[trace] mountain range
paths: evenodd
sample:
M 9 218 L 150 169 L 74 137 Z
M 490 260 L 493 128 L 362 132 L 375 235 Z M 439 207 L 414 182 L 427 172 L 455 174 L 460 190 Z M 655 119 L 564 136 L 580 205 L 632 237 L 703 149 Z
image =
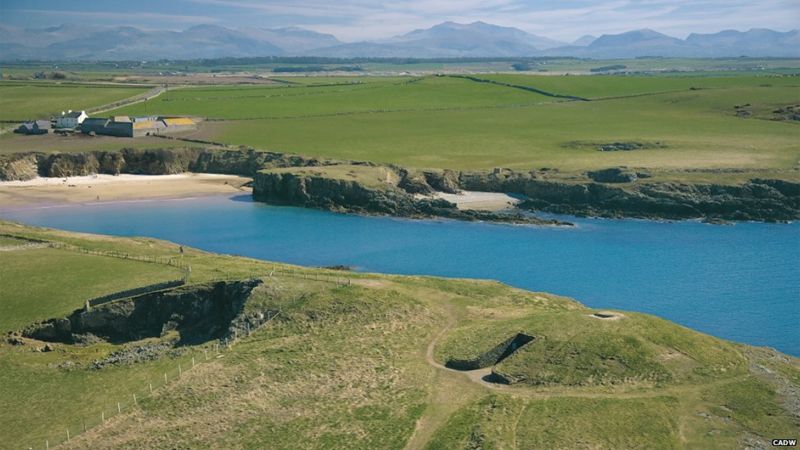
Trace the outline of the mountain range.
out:
M 295 27 L 272 29 L 251 27 L 234 29 L 213 25 L 198 25 L 182 31 L 145 30 L 127 26 L 111 27 L 92 27 L 69 25 L 40 29 L 19 28 L 0 24 L 0 60 L 140 60 L 275 56 L 368 57 L 409 57 L 420 58 L 463 57 L 510 57 L 567 56 L 589 58 L 629 58 L 645 56 L 674 57 L 800 57 L 800 29 L 783 32 L 766 29 L 753 29 L 746 31 L 727 30 L 711 34 L 693 33 L 683 40 L 648 29 L 636 30 L 618 34 L 607 34 L 597 37 L 586 35 L 570 44 L 528 33 L 520 29 L 477 22 L 466 24 L 446 22 L 426 29 L 419 29 L 386 40 L 344 43 L 333 36 Z

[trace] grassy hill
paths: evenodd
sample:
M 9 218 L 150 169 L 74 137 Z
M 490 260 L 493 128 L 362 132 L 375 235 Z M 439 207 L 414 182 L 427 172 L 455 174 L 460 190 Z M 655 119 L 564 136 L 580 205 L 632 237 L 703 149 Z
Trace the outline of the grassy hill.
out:
M 713 338 L 645 314 L 594 311 L 571 299 L 519 290 L 490 281 L 391 276 L 299 268 L 185 249 L 182 259 L 193 267 L 189 285 L 176 291 L 201 296 L 195 289 L 215 281 L 257 278 L 264 280 L 248 296 L 237 320 L 270 317 L 218 354 L 215 340 L 175 346 L 183 329 L 165 326 L 162 335 L 114 342 L 99 338 L 90 344 L 50 343 L 51 351 L 36 351 L 46 343 L 21 337 L 22 346 L 5 339 L 0 346 L 0 442 L 39 448 L 65 440 L 68 428 L 72 438 L 63 448 L 248 448 L 261 447 L 280 448 L 728 448 L 765 443 L 777 436 L 795 436 L 800 429 L 795 410 L 800 368 L 795 358 Z M 0 253 L 27 262 L 26 272 L 18 273 L 8 264 L 0 264 L 0 278 L 35 284 L 41 271 L 60 263 L 63 278 L 81 280 L 81 290 L 62 282 L 57 294 L 33 294 L 20 306 L 3 290 L 0 304 L 21 311 L 9 325 L 64 316 L 86 294 L 111 290 L 105 273 L 119 273 L 120 287 L 130 279 L 142 282 L 172 275 L 152 273 L 153 264 L 111 266 L 121 260 L 54 249 L 26 249 Z M 83 248 L 161 257 L 181 257 L 177 246 L 168 242 L 73 234 L 1 222 L 0 233 L 72 244 Z M 484 356 L 519 332 L 534 337 L 498 361 Z M 461 371 L 444 367 L 453 359 L 482 359 L 480 369 Z M 152 358 L 113 359 L 114 354 L 137 355 L 137 349 L 168 348 Z M 94 258 L 109 260 L 102 270 L 87 271 Z M 123 304 L 99 309 L 113 315 L 125 310 Z M 504 377 L 509 384 L 485 381 Z

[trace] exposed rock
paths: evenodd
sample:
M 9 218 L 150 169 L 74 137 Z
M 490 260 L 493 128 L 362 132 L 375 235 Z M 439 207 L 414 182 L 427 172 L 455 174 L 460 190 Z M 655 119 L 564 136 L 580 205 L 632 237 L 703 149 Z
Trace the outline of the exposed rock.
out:
M 36 156 L 31 154 L 13 154 L 6 156 L 0 156 L 0 181 L 23 181 L 32 179 L 38 177 L 38 165 Z
M 431 194 L 435 191 L 428 182 L 426 175 L 418 171 L 401 169 L 400 171 L 401 179 L 398 185 L 399 187 L 408 193 L 413 194 L 422 194 L 427 195 Z
M 591 171 L 587 172 L 587 176 L 596 182 L 607 183 L 626 183 L 634 181 L 638 178 L 637 173 L 623 168 L 609 168 L 596 171 Z
M 25 345 L 25 341 L 18 336 L 13 335 L 7 338 L 7 342 L 11 345 L 16 346 L 20 346 Z
M 460 191 L 458 180 L 458 175 L 456 172 L 449 170 L 445 170 L 441 172 L 431 171 L 424 172 L 424 174 L 427 184 L 437 191 L 453 194 L 458 194 Z
M 441 217 L 464 220 L 477 220 L 540 224 L 566 224 L 555 220 L 544 220 L 531 216 L 520 214 L 506 214 L 483 211 L 459 210 L 454 204 L 442 199 L 418 199 L 398 186 L 387 186 L 383 188 L 373 188 L 353 180 L 344 180 L 325 176 L 285 172 L 263 171 L 256 174 L 253 185 L 253 196 L 256 200 L 274 204 L 301 206 L 329 210 L 365 214 L 382 214 L 400 217 Z
M 549 223 L 526 216 L 458 210 L 453 204 L 442 200 L 418 200 L 412 194 L 429 194 L 435 191 L 454 193 L 464 190 L 521 194 L 530 199 L 518 206 L 525 209 L 577 215 L 671 219 L 700 218 L 709 221 L 732 220 L 788 221 L 800 219 L 800 183 L 780 180 L 756 179 L 739 185 L 696 184 L 643 182 L 650 175 L 647 171 L 616 168 L 590 172 L 590 181 L 578 180 L 562 181 L 553 179 L 556 169 L 545 168 L 527 173 L 498 168 L 490 172 L 414 171 L 391 167 L 400 181 L 393 189 L 379 190 L 335 179 L 285 176 L 277 177 L 256 174 L 264 168 L 310 167 L 342 164 L 375 166 L 371 163 L 325 160 L 250 149 L 226 150 L 198 148 L 175 148 L 171 149 L 104 151 L 56 154 L 28 153 L 0 156 L 0 180 L 25 180 L 36 176 L 61 177 L 102 173 L 167 174 L 187 171 L 255 176 L 254 197 L 263 201 L 341 211 L 414 217 L 445 217 L 470 220 L 488 220 L 527 223 Z
M 174 348 L 174 343 L 170 342 L 161 342 L 129 347 L 114 352 L 102 359 L 93 362 L 91 366 L 94 369 L 101 369 L 107 366 L 129 365 L 142 362 L 156 360 L 164 356 L 177 357 L 183 353 L 182 349 L 178 349 Z
M 76 176 L 85 176 L 98 173 L 100 165 L 94 153 L 58 153 L 54 154 L 40 155 L 38 159 L 38 170 L 40 176 L 60 178 Z
M 22 331 L 23 336 L 49 342 L 78 343 L 91 342 L 99 337 L 112 343 L 123 343 L 153 337 L 161 337 L 166 330 L 174 329 L 180 334 L 180 345 L 227 338 L 236 333 L 236 325 L 231 325 L 242 315 L 245 302 L 254 288 L 260 284 L 260 279 L 229 282 L 219 282 L 158 292 L 98 306 L 86 311 L 81 309 L 62 319 L 55 319 L 30 326 Z
M 33 179 L 37 176 L 58 178 L 99 174 L 117 175 L 122 173 L 155 175 L 174 174 L 190 171 L 202 173 L 218 173 L 251 176 L 263 168 L 316 166 L 343 162 L 321 160 L 292 155 L 248 149 L 234 150 L 222 150 L 197 148 L 150 149 L 123 149 L 119 151 L 101 151 L 66 153 L 19 153 L 0 157 L 0 181 Z

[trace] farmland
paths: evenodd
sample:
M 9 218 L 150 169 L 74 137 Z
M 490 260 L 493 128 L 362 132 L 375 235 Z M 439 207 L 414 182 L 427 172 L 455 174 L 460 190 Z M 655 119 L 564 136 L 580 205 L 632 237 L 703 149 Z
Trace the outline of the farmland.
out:
M 218 355 L 212 342 L 181 345 L 155 359 L 95 366 L 116 352 L 173 342 L 185 331 L 165 331 L 162 336 L 117 343 L 101 341 L 82 346 L 55 342 L 49 352 L 31 351 L 44 343 L 26 338 L 22 344 L 0 343 L 0 399 L 5 406 L 0 414 L 4 440 L 38 448 L 63 442 L 69 429 L 71 440 L 64 448 L 168 447 L 281 448 L 313 447 L 388 448 L 451 448 L 479 444 L 485 447 L 561 447 L 579 445 L 598 447 L 735 447 L 772 436 L 796 434 L 797 425 L 783 401 L 786 383 L 797 378 L 797 361 L 772 352 L 718 340 L 650 316 L 625 312 L 619 320 L 604 321 L 590 315 L 595 312 L 572 300 L 547 294 L 520 291 L 494 282 L 350 273 L 347 286 L 317 280 L 332 271 L 294 268 L 300 276 L 268 275 L 286 266 L 186 249 L 183 259 L 192 266 L 192 285 L 212 280 L 246 278 L 259 273 L 264 281 L 248 298 L 245 313 L 279 309 L 281 314 Z M 58 264 L 63 279 L 80 283 L 61 283 L 62 298 L 38 304 L 35 313 L 18 317 L 22 321 L 62 316 L 89 292 L 104 292 L 108 273 L 142 283 L 172 274 L 152 272 L 153 265 L 110 265 L 94 274 L 86 271 L 94 258 L 111 258 L 40 249 L 20 249 L 10 253 L 27 260 L 25 276 L 4 263 L 0 275 L 29 284 L 37 274 Z M 0 231 L 92 249 L 161 257 L 178 257 L 178 245 L 160 241 L 71 234 L 0 222 Z M 515 332 L 531 333 L 537 338 L 493 368 L 501 375 L 527 374 L 529 381 L 498 387 L 440 367 L 453 358 L 474 358 Z M 585 362 L 593 362 L 593 372 L 585 371 Z M 755 368 L 768 367 L 771 378 Z M 541 369 L 531 361 L 546 361 Z
M 704 77 L 562 77 L 519 75 L 485 75 L 477 81 L 452 77 L 432 77 L 382 80 L 354 85 L 326 86 L 190 88 L 172 91 L 148 104 L 148 108 L 168 114 L 198 115 L 216 120 L 200 135 L 226 143 L 315 156 L 365 160 L 419 167 L 466 169 L 550 167 L 568 171 L 623 165 L 661 169 L 751 169 L 790 170 L 796 168 L 800 157 L 800 129 L 797 122 L 772 120 L 771 110 L 800 103 L 800 82 L 796 77 L 774 76 Z M 594 145 L 611 142 L 634 142 L 659 145 L 635 151 L 601 152 Z M 575 101 L 518 88 L 532 87 L 548 94 L 581 97 L 591 101 Z M 144 105 L 133 105 L 116 112 L 128 114 L 143 114 Z M 737 116 L 737 105 L 753 111 L 750 117 Z M 509 86 L 479 81 L 484 80 L 515 85 Z
M 149 87 L 87 84 L 60 84 L 45 82 L 0 82 L 0 120 L 18 120 L 41 119 L 58 114 L 65 109 L 80 110 L 107 104 L 143 93 Z
M 797 121 L 773 112 L 800 103 L 800 82 L 796 76 L 738 73 L 715 76 L 702 73 L 650 76 L 627 75 L 553 76 L 508 73 L 441 76 L 278 76 L 273 84 L 254 85 L 179 86 L 146 103 L 133 104 L 107 113 L 135 115 L 154 114 L 196 116 L 208 119 L 197 132 L 188 133 L 184 137 L 316 157 L 362 160 L 420 168 L 479 169 L 506 167 L 519 170 L 547 167 L 566 173 L 622 165 L 645 168 L 658 172 L 663 179 L 681 180 L 683 170 L 768 172 L 773 177 L 794 179 L 800 158 L 800 129 Z M 1 101 L 13 102 L 24 98 L 29 113 L 59 109 L 70 103 L 70 95 L 80 96 L 82 104 L 94 105 L 141 92 L 141 88 L 13 82 L 5 82 L 0 88 L 11 93 Z M 145 138 L 139 140 L 1 136 L 0 152 L 110 150 L 128 146 L 143 148 L 174 147 L 182 145 L 179 141 Z M 634 151 L 597 151 L 601 146 L 614 143 L 633 144 Z

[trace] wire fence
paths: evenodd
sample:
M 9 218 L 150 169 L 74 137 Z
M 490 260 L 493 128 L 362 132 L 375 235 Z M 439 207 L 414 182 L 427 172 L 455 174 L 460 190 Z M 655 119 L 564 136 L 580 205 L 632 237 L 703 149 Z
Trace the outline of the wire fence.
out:
M 124 252 L 109 250 L 95 250 L 61 242 L 52 241 L 48 243 L 51 248 L 66 250 L 90 255 L 110 257 L 157 264 L 168 265 L 190 272 L 190 266 L 184 262 L 181 258 L 161 256 L 137 255 Z
M 86 302 L 88 307 L 94 307 L 119 300 L 132 297 L 144 295 L 155 292 L 164 290 L 171 289 L 185 285 L 187 283 L 187 279 L 185 276 L 184 278 L 162 282 L 118 292 L 91 299 Z
M 240 339 L 247 337 L 283 313 L 280 309 L 267 314 L 263 320 L 252 326 L 247 321 L 241 330 L 234 329 L 231 336 L 205 345 L 195 351 L 185 352 L 172 361 L 168 367 L 160 371 L 158 376 L 153 376 L 146 382 L 132 389 L 118 401 L 98 408 L 92 414 L 86 414 L 64 425 L 61 430 L 50 432 L 44 435 L 44 442 L 27 448 L 32 449 L 43 448 L 47 450 L 70 441 L 85 432 L 103 424 L 122 414 L 146 409 L 148 400 L 159 394 L 161 390 L 171 383 L 185 376 L 185 374 L 203 363 L 211 362 L 223 357 L 225 351 L 229 350 Z
M 169 384 L 185 376 L 190 371 L 199 365 L 222 357 L 224 351 L 230 347 L 219 343 L 214 343 L 207 346 L 198 352 L 187 352 L 171 361 L 169 366 L 160 371 L 158 376 L 153 376 L 146 382 L 130 389 L 128 393 L 121 397 L 117 401 L 98 408 L 92 412 L 76 418 L 65 425 L 59 430 L 54 430 L 43 435 L 43 440 L 27 448 L 34 449 L 49 449 L 68 442 L 85 432 L 103 424 L 124 413 L 129 413 L 146 407 L 148 400 L 159 394 L 159 391 Z
M 268 314 L 261 320 L 252 325 L 249 321 L 244 322 L 241 329 L 234 329 L 230 336 L 203 346 L 197 351 L 185 352 L 176 358 L 168 368 L 164 369 L 158 377 L 154 377 L 145 384 L 133 389 L 125 396 L 113 404 L 98 408 L 94 413 L 78 418 L 57 430 L 45 434 L 42 440 L 28 448 L 33 449 L 43 448 L 47 450 L 70 441 L 86 431 L 104 424 L 115 417 L 145 407 L 149 399 L 157 394 L 159 390 L 201 364 L 223 357 L 223 352 L 235 344 L 237 340 L 248 336 L 280 315 L 281 309 Z M 182 286 L 187 288 L 192 267 L 178 258 L 158 256 L 134 255 L 125 252 L 94 250 L 60 242 L 46 241 L 19 236 L 2 234 L 1 236 L 17 238 L 34 245 L 45 245 L 51 248 L 77 252 L 84 254 L 109 257 L 171 266 L 183 269 L 183 277 L 179 279 L 114 293 L 88 300 L 88 306 L 95 306 Z M 288 268 L 275 265 L 268 270 L 250 272 L 249 279 L 274 279 L 274 277 L 288 277 L 302 280 L 331 283 L 338 287 L 351 286 L 352 278 L 318 269 L 312 271 Z M 197 282 L 197 285 L 218 282 L 240 280 L 247 277 L 240 274 L 215 279 Z

